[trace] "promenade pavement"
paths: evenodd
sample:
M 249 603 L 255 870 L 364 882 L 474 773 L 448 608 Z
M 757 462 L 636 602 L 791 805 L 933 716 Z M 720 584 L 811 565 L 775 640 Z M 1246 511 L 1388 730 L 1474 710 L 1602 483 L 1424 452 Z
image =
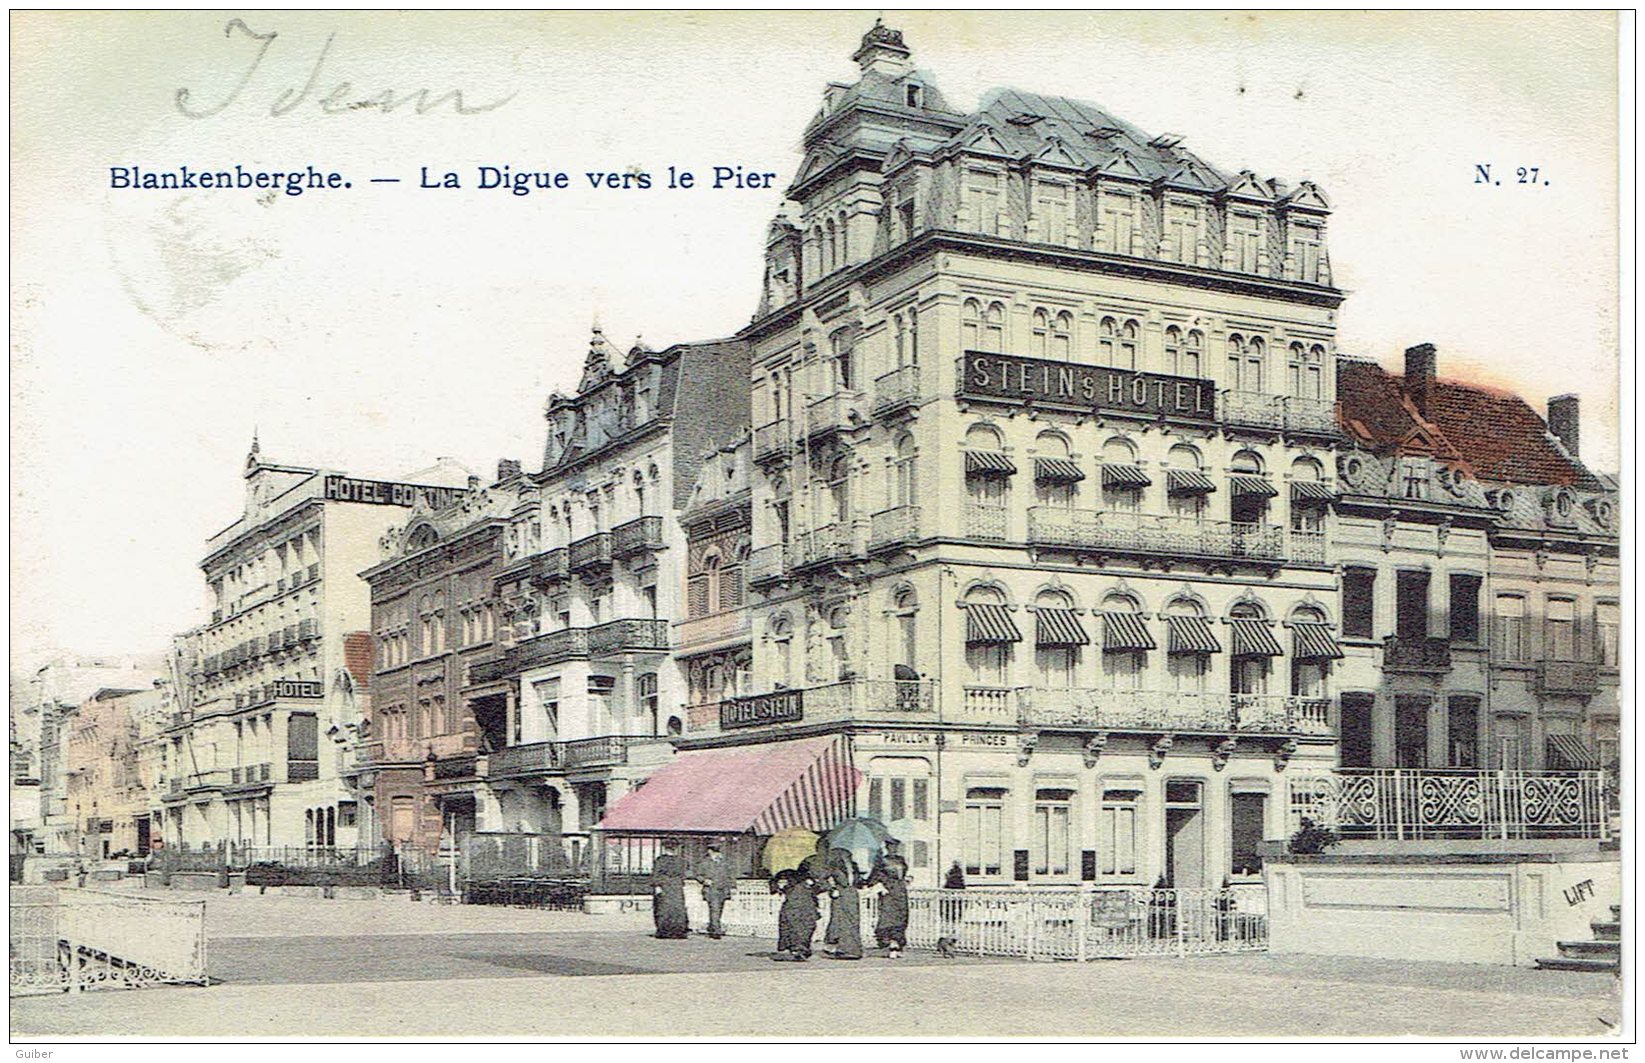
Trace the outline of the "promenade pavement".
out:
M 920 1035 L 1262 1036 L 1605 1037 L 1620 1020 L 1620 987 L 1615 977 L 1506 968 L 1254 954 L 1068 963 L 943 958 L 914 950 L 898 960 L 770 962 L 770 943 L 750 938 L 655 940 L 645 918 L 395 902 L 218 896 L 206 905 L 213 985 L 13 999 L 13 1038 L 50 1039 L 80 1036 L 433 1037 L 470 1035 L 523 1037 Z

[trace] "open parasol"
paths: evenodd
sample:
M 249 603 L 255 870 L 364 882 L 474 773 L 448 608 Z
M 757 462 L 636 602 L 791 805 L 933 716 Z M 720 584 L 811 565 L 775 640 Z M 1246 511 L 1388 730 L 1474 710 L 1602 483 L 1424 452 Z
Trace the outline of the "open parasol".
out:
M 816 852 L 818 836 L 813 832 L 797 826 L 779 831 L 768 840 L 762 854 L 762 866 L 774 875 L 781 871 L 798 869 L 804 860 Z

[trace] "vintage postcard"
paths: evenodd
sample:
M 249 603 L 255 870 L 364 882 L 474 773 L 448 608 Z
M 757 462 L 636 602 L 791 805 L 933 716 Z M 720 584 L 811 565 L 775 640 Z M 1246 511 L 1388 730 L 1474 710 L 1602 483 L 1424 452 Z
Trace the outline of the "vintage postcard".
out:
M 1550 1042 L 1618 1060 L 1632 1041 L 1625 844 L 1632 835 L 1631 597 L 1624 594 L 1632 241 L 1633 16 L 1619 12 L 356 11 L 18 11 L 10 13 L 11 249 L 10 1030 L 35 1060 L 80 1039 L 1038 1038 L 1446 1042 L 1435 1058 Z

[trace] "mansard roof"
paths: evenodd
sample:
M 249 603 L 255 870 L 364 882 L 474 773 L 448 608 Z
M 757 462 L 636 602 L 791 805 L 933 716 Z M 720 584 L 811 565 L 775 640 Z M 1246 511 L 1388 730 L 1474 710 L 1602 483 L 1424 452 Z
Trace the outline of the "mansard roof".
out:
M 1402 376 L 1389 372 L 1373 362 L 1342 358 L 1338 371 L 1339 419 L 1346 433 L 1377 452 L 1426 453 L 1463 466 L 1477 479 L 1499 483 L 1599 487 L 1598 483 L 1581 462 L 1569 454 L 1549 433 L 1543 418 L 1522 398 L 1504 390 L 1436 378 L 1424 410 L 1419 408 Z

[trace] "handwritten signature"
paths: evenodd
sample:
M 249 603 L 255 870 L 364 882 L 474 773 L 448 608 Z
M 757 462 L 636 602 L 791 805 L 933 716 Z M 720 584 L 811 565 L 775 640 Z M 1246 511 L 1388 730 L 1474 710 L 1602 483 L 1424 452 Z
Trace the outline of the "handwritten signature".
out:
M 322 70 L 336 36 L 333 32 L 325 40 L 302 88 L 288 87 L 275 98 L 269 109 L 270 116 L 284 116 L 311 99 L 324 113 L 333 115 L 374 109 L 388 114 L 409 103 L 416 114 L 426 114 L 448 103 L 454 113 L 468 115 L 496 110 L 512 100 L 514 93 L 488 103 L 470 104 L 458 87 L 436 95 L 428 88 L 406 91 L 385 89 L 374 95 L 358 95 L 349 81 L 339 80 L 323 95 L 317 95 L 321 86 Z M 176 90 L 175 105 L 184 116 L 197 119 L 219 115 L 243 96 L 279 33 L 274 31 L 259 33 L 249 28 L 243 20 L 234 17 L 225 24 L 224 37 L 233 38 L 237 33 L 260 44 L 238 80 L 220 101 L 210 106 L 195 106 L 193 91 L 185 86 Z

